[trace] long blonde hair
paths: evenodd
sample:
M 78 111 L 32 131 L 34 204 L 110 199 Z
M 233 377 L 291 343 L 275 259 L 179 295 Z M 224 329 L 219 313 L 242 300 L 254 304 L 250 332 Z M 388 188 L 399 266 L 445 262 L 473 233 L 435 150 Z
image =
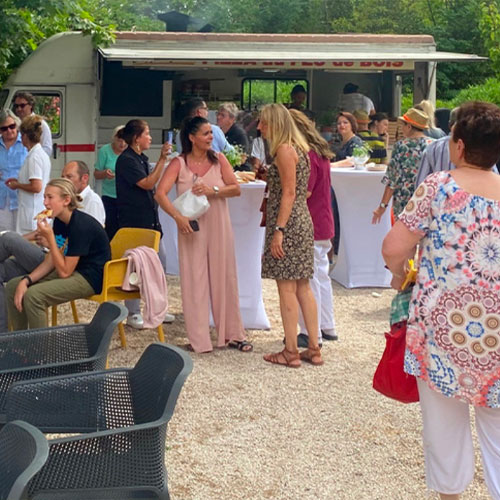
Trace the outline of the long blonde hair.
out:
M 330 150 L 327 142 L 319 133 L 312 122 L 303 112 L 294 109 L 290 109 L 289 112 L 298 129 L 307 142 L 311 150 L 312 150 L 320 156 L 330 159 L 334 156 L 332 151 Z
M 60 191 L 61 198 L 67 196 L 70 198 L 70 202 L 68 205 L 68 210 L 73 211 L 81 206 L 82 198 L 77 192 L 72 182 L 67 179 L 61 178 L 51 179 L 47 184 L 47 186 L 57 187 Z
M 309 152 L 309 147 L 306 140 L 300 132 L 286 107 L 281 104 L 273 103 L 263 107 L 260 116 L 260 120 L 265 122 L 268 127 L 267 139 L 271 156 L 274 157 L 278 148 L 283 144 L 294 146 L 300 149 L 305 153 Z
M 433 104 L 430 100 L 422 100 L 419 104 L 415 106 L 415 108 L 425 112 L 427 114 L 428 118 L 428 123 L 430 128 L 434 128 L 436 127 L 435 120 L 435 108 Z

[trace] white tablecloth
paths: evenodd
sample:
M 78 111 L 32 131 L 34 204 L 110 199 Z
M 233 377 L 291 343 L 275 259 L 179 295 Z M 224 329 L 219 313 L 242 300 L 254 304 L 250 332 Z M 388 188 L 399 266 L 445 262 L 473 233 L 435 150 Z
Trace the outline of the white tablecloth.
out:
M 391 273 L 385 269 L 381 249 L 383 239 L 390 229 L 390 206 L 385 212 L 380 223 L 376 225 L 371 225 L 372 213 L 379 205 L 385 188 L 381 181 L 385 172 L 372 172 L 347 168 L 331 168 L 331 182 L 335 192 L 339 208 L 340 222 L 340 243 L 337 263 L 331 274 L 332 278 L 347 288 L 362 287 L 390 287 Z
M 259 210 L 262 200 L 266 183 L 260 182 L 241 184 L 241 197 L 228 198 L 230 216 L 234 234 L 238 277 L 240 308 L 243 323 L 245 328 L 270 329 L 270 324 L 263 305 L 261 275 L 261 257 L 265 230 L 260 226 L 261 214 Z M 177 227 L 173 219 L 159 208 L 159 217 L 163 232 L 163 237 L 161 241 L 160 257 L 163 261 L 167 274 L 179 275 L 177 238 Z M 175 186 L 169 193 L 169 198 L 173 201 L 176 197 Z

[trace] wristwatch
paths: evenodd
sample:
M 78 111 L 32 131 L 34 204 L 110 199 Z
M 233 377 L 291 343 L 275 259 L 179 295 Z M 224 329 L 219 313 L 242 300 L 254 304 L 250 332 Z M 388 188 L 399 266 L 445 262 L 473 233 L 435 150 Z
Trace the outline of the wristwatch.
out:
M 381 202 L 380 205 L 380 207 L 385 209 L 386 207 L 387 209 L 388 204 L 383 202 Z
M 26 279 L 28 282 L 28 287 L 34 284 L 33 283 L 33 282 L 30 276 L 29 275 L 25 275 L 21 278 L 24 279 Z
M 215 195 L 218 195 L 220 190 L 221 189 L 217 186 L 213 186 L 213 189 L 215 193 Z
M 275 231 L 279 231 L 283 233 L 284 233 L 285 228 L 280 226 L 275 226 Z

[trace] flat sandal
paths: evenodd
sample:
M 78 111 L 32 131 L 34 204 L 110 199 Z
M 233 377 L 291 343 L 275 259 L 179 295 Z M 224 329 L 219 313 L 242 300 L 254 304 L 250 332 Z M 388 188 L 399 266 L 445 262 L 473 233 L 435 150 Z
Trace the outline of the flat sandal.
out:
M 311 364 L 315 366 L 320 366 L 324 364 L 323 358 L 322 360 L 321 356 L 321 352 L 320 347 L 315 348 L 309 348 L 301 352 L 300 353 L 300 359 Z
M 293 353 L 289 351 L 285 348 L 281 352 L 264 355 L 264 360 L 271 363 L 291 368 L 300 368 L 301 364 L 300 356 L 298 352 Z

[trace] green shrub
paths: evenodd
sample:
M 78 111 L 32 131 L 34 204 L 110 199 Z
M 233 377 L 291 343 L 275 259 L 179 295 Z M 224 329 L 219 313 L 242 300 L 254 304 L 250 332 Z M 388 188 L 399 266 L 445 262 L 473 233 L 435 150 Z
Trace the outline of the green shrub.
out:
M 453 105 L 448 107 L 453 107 L 458 106 L 464 102 L 475 100 L 490 102 L 500 106 L 500 80 L 496 78 L 490 78 L 480 85 L 474 85 L 460 91 L 458 93 L 454 99 L 449 102 Z
M 474 100 L 490 102 L 500 106 L 500 80 L 496 78 L 490 78 L 478 85 L 473 85 L 459 91 L 453 99 L 449 100 L 444 100 L 436 99 L 436 108 L 454 108 L 465 102 Z M 402 113 L 406 112 L 409 108 L 413 106 L 413 93 L 408 93 L 402 95 Z

